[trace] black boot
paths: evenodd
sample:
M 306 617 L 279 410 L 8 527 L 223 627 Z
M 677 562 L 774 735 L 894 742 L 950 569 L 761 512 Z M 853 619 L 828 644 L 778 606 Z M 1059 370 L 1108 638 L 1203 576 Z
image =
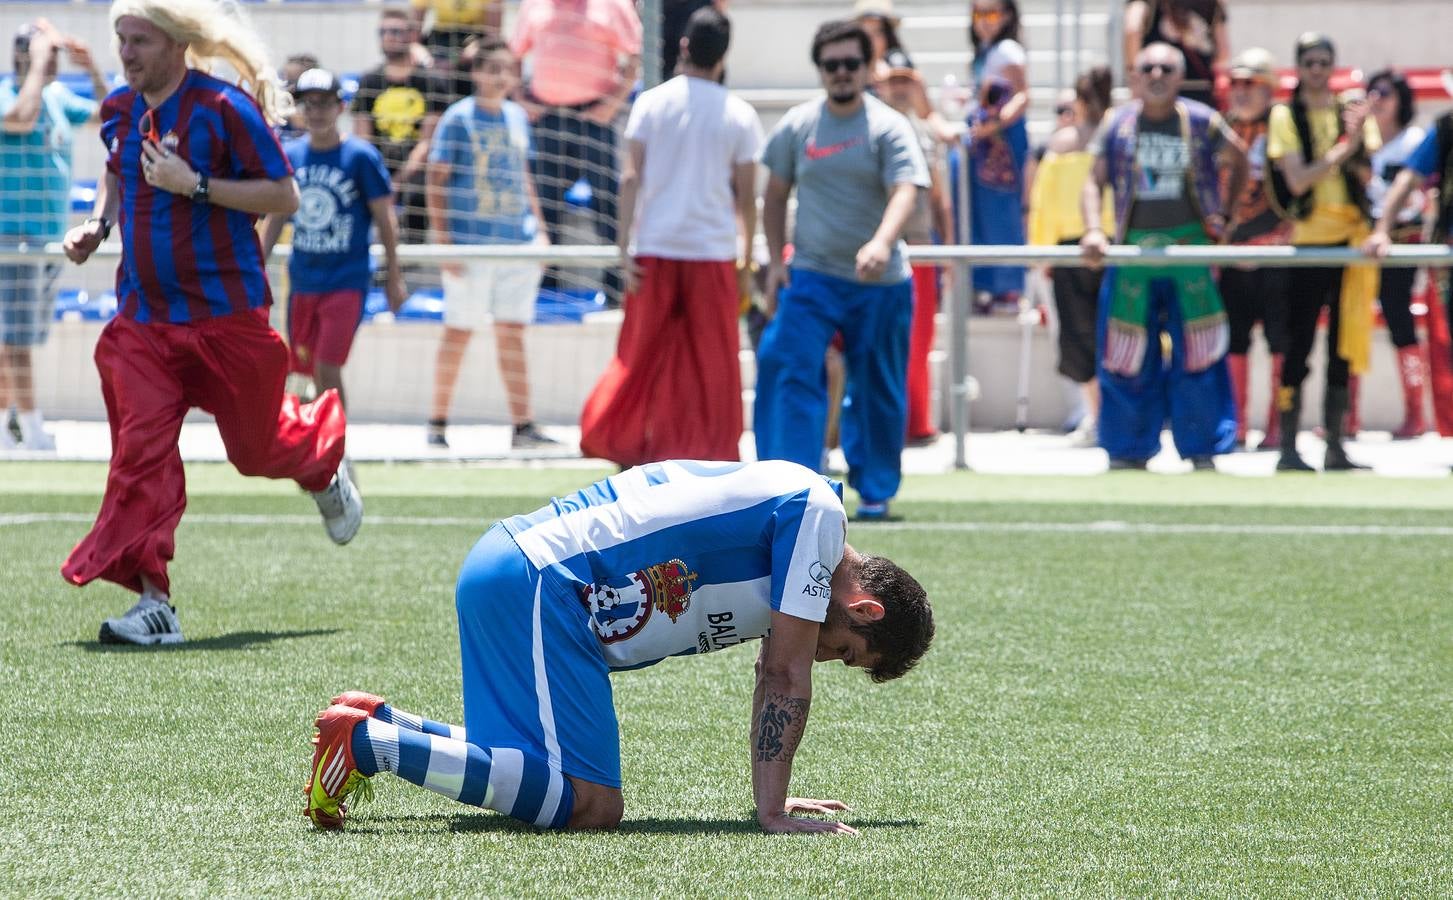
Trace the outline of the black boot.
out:
M 1296 441 L 1299 424 L 1301 405 L 1301 388 L 1294 386 L 1280 386 L 1277 392 L 1277 401 L 1280 436 L 1280 457 L 1275 468 L 1279 471 L 1292 471 L 1309 472 L 1316 471 L 1297 454 Z
M 1342 443 L 1344 416 L 1348 408 L 1349 392 L 1346 386 L 1335 387 L 1328 384 L 1324 405 L 1324 423 L 1326 446 L 1323 471 L 1342 471 L 1365 470 L 1370 467 L 1355 463 L 1348 457 Z

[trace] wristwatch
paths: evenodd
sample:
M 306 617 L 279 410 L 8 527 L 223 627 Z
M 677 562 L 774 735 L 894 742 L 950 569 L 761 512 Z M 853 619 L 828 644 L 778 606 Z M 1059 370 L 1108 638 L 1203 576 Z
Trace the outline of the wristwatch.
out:
M 193 203 L 209 203 L 209 177 L 204 173 L 198 171 L 198 183 L 189 196 Z
M 100 223 L 101 227 L 101 238 L 103 241 L 108 239 L 113 227 L 111 222 L 105 216 L 94 216 L 84 220 L 83 224 L 89 225 L 94 222 Z

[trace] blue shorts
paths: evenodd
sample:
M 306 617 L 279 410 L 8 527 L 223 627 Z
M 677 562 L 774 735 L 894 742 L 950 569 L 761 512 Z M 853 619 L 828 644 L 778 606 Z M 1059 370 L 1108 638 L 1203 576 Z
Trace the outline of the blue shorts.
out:
M 541 576 L 501 524 L 496 524 L 476 543 L 461 568 L 456 593 L 462 659 L 465 726 L 469 741 L 483 747 L 514 747 L 557 765 L 565 775 L 616 788 L 621 787 L 619 735 L 607 665 L 590 625 L 587 610 L 571 589 Z
M 61 269 L 57 264 L 3 263 L 0 267 L 0 343 L 9 346 L 35 346 L 45 342 L 54 313 L 55 283 Z

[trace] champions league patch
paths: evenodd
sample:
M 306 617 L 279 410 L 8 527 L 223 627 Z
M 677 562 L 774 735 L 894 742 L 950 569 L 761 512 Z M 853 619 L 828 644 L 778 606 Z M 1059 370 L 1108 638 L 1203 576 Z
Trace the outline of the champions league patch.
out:
M 700 577 L 677 558 L 633 572 L 620 584 L 592 584 L 581 589 L 581 599 L 590 614 L 591 628 L 603 643 L 612 643 L 628 639 L 639 632 L 655 610 L 667 615 L 673 623 L 689 608 L 694 582 Z

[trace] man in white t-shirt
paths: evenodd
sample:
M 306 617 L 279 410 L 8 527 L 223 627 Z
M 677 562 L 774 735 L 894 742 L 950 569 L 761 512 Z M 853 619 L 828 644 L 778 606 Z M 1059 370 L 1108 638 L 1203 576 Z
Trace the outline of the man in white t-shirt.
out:
M 713 6 L 692 14 L 681 42 L 681 75 L 642 94 L 634 104 L 625 132 L 628 146 L 621 179 L 619 243 L 627 300 L 616 355 L 588 398 L 582 414 L 581 451 L 626 466 L 672 458 L 736 461 L 743 426 L 739 365 L 738 312 L 756 221 L 754 193 L 755 160 L 764 136 L 754 109 L 720 85 L 730 34 L 730 21 Z

